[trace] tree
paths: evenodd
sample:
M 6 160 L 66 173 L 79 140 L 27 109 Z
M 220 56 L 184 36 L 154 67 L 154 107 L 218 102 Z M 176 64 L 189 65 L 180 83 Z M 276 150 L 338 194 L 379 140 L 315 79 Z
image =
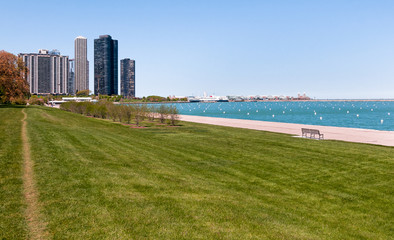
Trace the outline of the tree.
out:
M 151 107 L 147 107 L 147 116 L 149 120 L 153 122 L 155 119 L 156 111 L 155 113 L 155 109 L 152 105 Z
M 108 115 L 115 123 L 117 116 L 117 110 L 116 108 L 117 106 L 111 103 L 112 104 L 108 104 L 107 110 L 108 108 Z
M 171 125 L 174 126 L 176 125 L 177 121 L 179 118 L 178 111 L 176 107 L 175 106 L 171 106 L 169 107 L 170 121 Z
M 169 111 L 168 113 L 168 109 L 167 106 L 163 105 L 160 105 L 159 109 L 158 107 L 159 118 L 161 123 L 165 123 L 164 122 L 167 118 Z
M 130 121 L 132 117 L 133 111 L 133 109 L 129 106 L 125 105 L 121 105 L 119 106 L 124 116 L 124 117 L 128 124 L 130 124 Z
M 81 90 L 76 93 L 77 98 L 78 97 L 82 97 L 87 96 L 85 97 L 89 96 L 90 92 L 91 91 L 87 89 L 85 90 Z
M 141 116 L 143 113 L 142 114 L 142 109 L 140 105 L 137 104 L 133 106 L 133 112 L 135 120 L 137 126 L 139 126 L 141 120 Z
M 12 54 L 2 50 L 0 53 L 0 103 L 11 103 L 22 104 L 26 102 L 26 98 L 29 94 L 29 85 L 26 79 L 28 73 L 28 69 L 23 62 L 22 59 Z

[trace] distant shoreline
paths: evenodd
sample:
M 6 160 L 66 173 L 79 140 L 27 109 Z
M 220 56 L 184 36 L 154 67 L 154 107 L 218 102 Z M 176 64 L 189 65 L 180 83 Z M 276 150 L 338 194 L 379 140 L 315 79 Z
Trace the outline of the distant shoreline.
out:
M 317 99 L 313 100 L 305 100 L 308 101 L 363 101 L 367 102 L 374 101 L 394 101 L 394 99 Z M 300 100 L 295 100 L 298 101 Z
M 255 100 L 237 101 L 228 101 L 231 102 L 346 102 L 344 101 L 351 102 L 367 102 L 386 101 L 390 101 L 390 102 L 394 101 L 394 99 L 312 99 L 308 100 Z
M 255 100 L 235 101 L 228 101 L 231 102 L 386 102 L 388 101 L 393 103 L 394 99 L 311 99 L 309 100 Z M 153 102 L 139 102 L 135 101 L 137 102 L 113 102 L 116 104 L 160 104 L 181 103 L 218 103 L 216 102 L 199 102 L 179 101 L 173 101 Z

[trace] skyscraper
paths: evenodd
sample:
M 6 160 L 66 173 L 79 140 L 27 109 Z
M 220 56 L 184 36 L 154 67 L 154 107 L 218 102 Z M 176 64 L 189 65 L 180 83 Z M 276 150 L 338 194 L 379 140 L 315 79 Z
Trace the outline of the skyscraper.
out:
M 37 94 L 68 94 L 68 85 L 69 61 L 68 56 L 61 56 L 57 50 L 50 51 L 42 49 L 40 49 L 38 54 L 36 53 L 24 53 L 18 54 L 22 59 L 29 70 L 29 72 L 27 76 L 27 80 L 30 86 L 30 93 Z
M 110 35 L 100 35 L 99 38 L 94 40 L 94 93 L 107 95 L 118 94 L 118 41 L 112 39 Z
M 88 75 L 89 71 L 89 67 L 87 59 L 87 39 L 84 37 L 80 36 L 75 39 L 75 87 L 74 91 L 77 92 L 83 90 L 88 90 L 89 88 L 89 77 Z
M 68 93 L 74 95 L 75 93 L 75 60 L 73 59 L 69 59 L 69 70 L 68 87 Z
M 128 58 L 120 60 L 121 70 L 121 81 L 120 79 L 121 85 L 121 95 L 128 98 L 133 97 L 135 97 L 135 60 L 131 60 Z

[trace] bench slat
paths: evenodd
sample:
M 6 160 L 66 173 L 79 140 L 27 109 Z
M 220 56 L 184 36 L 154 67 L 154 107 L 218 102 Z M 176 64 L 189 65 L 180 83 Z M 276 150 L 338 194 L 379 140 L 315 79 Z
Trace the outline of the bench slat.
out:
M 321 134 L 319 130 L 317 129 L 301 128 L 302 132 L 302 137 L 304 137 L 308 138 L 308 134 L 309 134 L 309 138 L 320 139 L 324 139 L 324 134 Z M 317 135 L 318 137 L 315 136 Z

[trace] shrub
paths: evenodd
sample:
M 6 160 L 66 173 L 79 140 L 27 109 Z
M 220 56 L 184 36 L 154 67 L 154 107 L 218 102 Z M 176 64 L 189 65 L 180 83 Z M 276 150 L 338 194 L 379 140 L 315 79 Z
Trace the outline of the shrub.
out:
M 128 124 L 130 124 L 130 120 L 131 120 L 133 114 L 133 110 L 131 106 L 123 105 L 119 106 L 119 108 L 120 108 L 125 120 L 126 120 Z
M 10 100 L 11 104 L 20 105 L 26 105 L 27 103 L 26 99 L 22 96 L 23 97 L 11 97 Z
M 173 126 L 175 126 L 179 118 L 178 111 L 176 107 L 174 106 L 170 106 L 168 111 L 170 116 L 170 124 Z
M 108 110 L 108 114 L 109 118 L 111 118 L 115 123 L 117 116 L 116 106 L 114 104 L 110 104 L 107 109 Z
M 155 109 L 154 107 L 147 107 L 147 113 L 146 113 L 149 120 L 150 121 L 152 121 L 152 123 L 155 119 L 155 114 L 156 116 Z
M 33 97 L 31 97 L 28 102 L 29 102 L 30 105 L 44 105 L 44 100 L 41 98 L 39 98 L 35 96 Z
M 142 110 L 140 105 L 135 105 L 132 107 L 135 120 L 137 126 L 139 126 L 141 119 L 141 110 Z
M 164 105 L 160 105 L 159 109 L 158 107 L 159 118 L 161 123 L 165 123 L 164 122 L 166 119 L 168 114 L 168 110 L 166 106 Z
M 175 106 L 171 106 L 161 105 L 157 108 L 152 106 L 150 107 L 146 105 L 134 104 L 129 106 L 127 105 L 116 105 L 106 100 L 100 100 L 100 103 L 84 102 L 65 102 L 60 105 L 60 109 L 71 112 L 104 119 L 109 118 L 115 121 L 123 122 L 122 120 L 127 121 L 128 125 L 133 117 L 138 127 L 141 121 L 143 121 L 145 117 L 148 117 L 150 121 L 154 121 L 156 115 L 158 115 L 161 123 L 167 122 L 167 124 L 175 125 L 178 118 L 178 112 Z M 31 99 L 37 99 L 36 97 Z

